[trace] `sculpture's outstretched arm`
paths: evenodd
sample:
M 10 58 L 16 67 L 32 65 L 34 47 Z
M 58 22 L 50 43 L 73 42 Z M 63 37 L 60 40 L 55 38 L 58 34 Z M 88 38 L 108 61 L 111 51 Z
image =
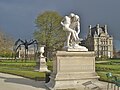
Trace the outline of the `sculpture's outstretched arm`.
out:
M 68 17 L 66 16 L 62 19 L 61 24 L 63 26 L 65 26 L 65 21 L 66 21 Z
M 61 21 L 61 25 L 64 26 L 65 26 L 64 23 L 65 18 Z
M 62 21 L 61 24 L 63 26 L 65 26 Z

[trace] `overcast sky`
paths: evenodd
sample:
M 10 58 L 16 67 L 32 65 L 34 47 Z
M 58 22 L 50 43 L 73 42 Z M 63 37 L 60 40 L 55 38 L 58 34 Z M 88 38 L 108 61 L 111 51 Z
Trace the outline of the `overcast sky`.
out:
M 81 32 L 80 34 L 82 38 L 84 38 L 88 32 L 88 26 L 90 25 L 94 26 L 99 23 L 102 26 L 106 24 L 108 25 L 108 33 L 114 37 L 114 41 L 116 48 L 120 49 L 120 9 L 120 0 L 0 0 L 0 29 L 3 30 L 14 38 L 17 39 L 19 38 L 24 39 L 32 39 L 33 33 L 35 29 L 35 25 L 34 22 L 39 13 L 49 10 L 57 11 L 61 16 L 67 15 L 71 12 L 73 12 L 81 17 Z

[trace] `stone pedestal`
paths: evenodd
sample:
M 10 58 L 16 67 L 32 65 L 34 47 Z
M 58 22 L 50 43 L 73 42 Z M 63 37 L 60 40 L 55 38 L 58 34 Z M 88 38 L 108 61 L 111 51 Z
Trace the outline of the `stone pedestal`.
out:
M 98 76 L 97 75 L 95 71 L 95 59 L 94 52 L 76 52 L 70 51 L 72 52 L 64 51 L 57 51 L 54 55 L 53 68 L 53 72 L 50 77 L 50 82 L 46 83 L 46 86 L 51 90 L 63 89 L 74 88 L 74 89 L 79 88 L 79 90 L 84 90 L 84 86 L 82 84 L 88 81 L 95 81 L 100 77 Z
M 45 72 L 49 72 L 51 71 L 47 69 L 47 67 L 45 57 L 39 57 L 37 61 L 36 70 L 34 71 Z
M 50 72 L 47 68 L 45 57 L 40 57 L 40 63 L 39 72 Z

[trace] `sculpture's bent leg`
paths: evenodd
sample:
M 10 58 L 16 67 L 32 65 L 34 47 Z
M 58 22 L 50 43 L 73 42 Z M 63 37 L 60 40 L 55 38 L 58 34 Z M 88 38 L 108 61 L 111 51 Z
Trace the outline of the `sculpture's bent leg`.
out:
M 71 32 L 66 32 L 67 34 L 67 39 L 66 43 L 67 45 L 65 46 L 69 47 L 70 38 L 71 34 Z
M 67 26 L 65 26 L 66 30 L 67 31 L 71 32 L 75 41 L 77 40 L 76 33 L 76 31 L 72 29 Z

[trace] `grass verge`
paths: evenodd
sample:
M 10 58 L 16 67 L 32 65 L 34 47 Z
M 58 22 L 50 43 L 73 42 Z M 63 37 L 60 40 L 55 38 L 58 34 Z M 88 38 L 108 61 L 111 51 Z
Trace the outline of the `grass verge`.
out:
M 32 60 L 32 61 L 23 62 L 21 61 L 16 61 L 18 62 L 14 61 L 7 61 L 9 60 L 5 61 L 6 60 L 0 62 L 0 72 L 5 73 L 13 74 L 16 75 L 32 79 L 37 80 L 45 80 L 46 73 L 44 72 L 38 72 L 34 71 L 36 64 L 36 62 Z M 106 74 L 109 72 L 111 72 L 113 75 L 118 77 L 119 79 L 120 77 L 120 60 L 107 60 L 107 62 L 96 63 L 96 71 L 100 77 L 100 80 L 104 81 L 108 81 L 107 80 Z M 47 63 L 48 69 L 52 71 L 52 61 L 49 60 Z
M 35 70 L 36 62 L 34 61 L 23 62 L 19 61 L 18 62 L 12 61 L 13 62 L 9 61 L 5 61 L 5 60 L 1 62 L 0 63 L 0 72 L 5 73 L 16 75 L 28 78 L 36 80 L 45 80 L 45 72 L 37 72 L 33 70 Z

